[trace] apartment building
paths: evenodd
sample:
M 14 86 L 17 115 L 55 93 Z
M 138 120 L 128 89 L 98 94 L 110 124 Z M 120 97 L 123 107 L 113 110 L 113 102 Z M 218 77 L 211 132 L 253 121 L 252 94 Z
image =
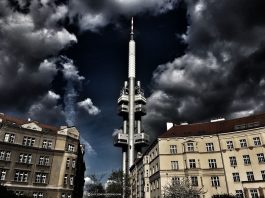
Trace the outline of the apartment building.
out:
M 132 188 L 132 197 L 137 197 L 158 198 L 163 197 L 163 187 L 169 184 L 173 181 L 178 181 L 185 177 L 188 178 L 194 188 L 203 188 L 204 194 L 199 196 L 209 198 L 217 194 L 232 194 L 238 197 L 253 198 L 264 198 L 265 190 L 265 114 L 251 116 L 231 120 L 217 119 L 210 122 L 193 124 L 183 123 L 179 125 L 171 125 L 166 132 L 160 135 L 147 150 L 141 158 L 136 160 L 134 164 L 131 168 Z
M 59 128 L 43 124 L 36 121 L 24 120 L 2 114 L 0 114 L 0 183 L 9 189 L 14 191 L 18 195 L 26 195 L 35 198 L 71 198 L 76 197 L 83 192 L 75 192 L 82 189 L 84 178 L 85 165 L 83 160 L 84 148 L 80 145 L 79 138 L 79 131 L 74 127 L 70 127 L 64 126 Z

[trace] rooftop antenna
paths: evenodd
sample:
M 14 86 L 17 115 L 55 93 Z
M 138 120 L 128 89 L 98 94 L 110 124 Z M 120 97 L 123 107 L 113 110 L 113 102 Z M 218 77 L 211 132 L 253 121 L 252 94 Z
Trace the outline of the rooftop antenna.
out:
M 133 24 L 133 16 L 131 19 L 131 31 L 130 36 L 131 34 L 131 40 L 133 40 L 134 31 Z

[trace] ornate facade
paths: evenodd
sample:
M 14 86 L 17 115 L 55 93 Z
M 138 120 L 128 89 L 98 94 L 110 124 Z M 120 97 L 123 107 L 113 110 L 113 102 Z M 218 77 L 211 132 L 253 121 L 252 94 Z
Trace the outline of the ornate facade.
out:
M 146 151 L 141 159 L 136 161 L 131 169 L 132 183 L 132 197 L 158 198 L 163 197 L 163 187 L 173 181 L 178 181 L 184 177 L 189 178 L 192 185 L 196 188 L 202 188 L 205 193 L 199 196 L 209 198 L 214 195 L 221 194 L 232 194 L 238 197 L 253 198 L 264 198 L 265 189 L 265 114 L 251 116 L 230 120 L 219 119 L 206 123 L 199 123 L 193 124 L 183 123 L 179 125 L 171 124 L 167 131 L 158 137 Z
M 29 121 L 19 119 L 2 114 L 0 114 L 0 182 L 9 189 L 14 191 L 18 195 L 26 195 L 31 196 L 34 198 L 71 198 L 80 196 L 84 182 L 84 177 L 85 165 L 83 159 L 84 149 L 79 141 L 79 131 L 74 127 L 63 126 L 59 128 L 43 124 L 36 121 L 27 120 Z

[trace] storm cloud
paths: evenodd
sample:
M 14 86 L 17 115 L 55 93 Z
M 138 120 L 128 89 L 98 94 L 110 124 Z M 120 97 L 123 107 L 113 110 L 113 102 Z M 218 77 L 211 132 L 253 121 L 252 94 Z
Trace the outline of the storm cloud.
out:
M 221 1 L 206 1 L 202 0 L 192 1 L 187 0 L 187 14 L 189 25 L 186 33 L 178 36 L 189 45 L 186 52 L 182 57 L 177 57 L 174 61 L 158 66 L 153 75 L 153 88 L 151 96 L 148 99 L 148 113 L 145 119 L 147 126 L 150 131 L 154 132 L 153 136 L 165 131 L 165 122 L 170 122 L 179 123 L 184 121 L 193 122 L 203 121 L 218 117 L 239 117 L 264 111 L 265 85 L 265 63 L 264 59 L 265 51 L 265 13 L 264 15 L 265 2 L 257 0 L 255 1 L 239 0 L 231 1 L 227 0 Z
M 101 28 L 111 23 L 117 24 L 117 20 L 120 16 L 131 17 L 138 14 L 144 13 L 148 13 L 153 15 L 157 15 L 168 11 L 173 9 L 178 1 L 179 0 L 144 0 L 146 1 L 138 0 L 98 0 L 94 1 L 80 0 L 69 0 L 69 16 L 72 21 L 77 21 L 79 26 L 82 31 L 86 30 L 97 31 Z

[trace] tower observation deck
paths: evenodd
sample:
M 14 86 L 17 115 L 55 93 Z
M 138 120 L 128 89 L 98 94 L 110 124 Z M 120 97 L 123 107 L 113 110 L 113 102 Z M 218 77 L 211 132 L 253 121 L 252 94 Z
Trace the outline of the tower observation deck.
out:
M 141 152 L 143 147 L 147 146 L 149 142 L 149 137 L 144 131 L 142 125 L 142 118 L 146 113 L 146 100 L 140 81 L 135 82 L 135 57 L 136 59 L 135 48 L 133 19 L 132 17 L 131 24 L 131 29 L 129 45 L 129 60 L 128 77 L 128 81 L 125 81 L 122 89 L 120 93 L 120 97 L 118 99 L 118 115 L 123 118 L 123 124 L 122 131 L 114 136 L 114 146 L 121 147 L 122 149 L 122 169 L 124 174 L 127 175 L 131 166 L 133 165 L 134 161 L 137 157 L 141 157 Z M 123 193 L 123 197 L 125 197 L 124 192 Z

